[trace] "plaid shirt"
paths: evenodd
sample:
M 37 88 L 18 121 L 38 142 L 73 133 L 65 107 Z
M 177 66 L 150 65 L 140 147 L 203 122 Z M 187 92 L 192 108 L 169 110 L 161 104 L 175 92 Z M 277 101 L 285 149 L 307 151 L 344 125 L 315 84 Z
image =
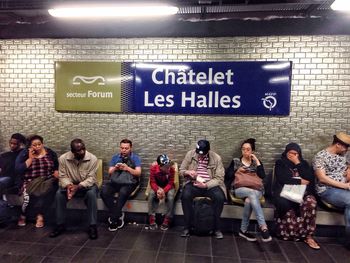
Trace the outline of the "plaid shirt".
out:
M 27 170 L 24 176 L 25 177 L 25 181 L 28 182 L 32 180 L 37 177 L 44 176 L 48 177 L 53 175 L 54 169 L 54 163 L 53 161 L 47 153 L 46 155 L 41 158 L 34 158 L 33 157 L 32 164 Z

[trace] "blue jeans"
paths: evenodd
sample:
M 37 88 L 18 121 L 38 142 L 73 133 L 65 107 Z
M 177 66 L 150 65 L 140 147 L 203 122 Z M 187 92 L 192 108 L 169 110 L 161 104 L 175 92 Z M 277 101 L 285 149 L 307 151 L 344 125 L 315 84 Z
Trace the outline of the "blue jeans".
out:
M 335 206 L 340 208 L 344 208 L 344 214 L 346 230 L 350 233 L 350 191 L 348 190 L 338 188 L 330 187 L 323 192 L 318 194 L 320 197 L 327 202 Z
M 173 209 L 174 205 L 175 189 L 173 188 L 169 190 L 166 195 L 166 211 L 165 215 L 170 218 L 173 218 Z M 148 211 L 149 215 L 155 215 L 157 206 L 159 201 L 157 198 L 157 194 L 155 193 L 153 189 L 151 189 L 149 193 L 148 202 Z
M 241 229 L 244 233 L 248 230 L 249 222 L 252 211 L 253 210 L 254 210 L 259 226 L 266 226 L 266 222 L 264 216 L 263 211 L 260 204 L 260 199 L 262 196 L 262 192 L 260 191 L 245 187 L 240 187 L 240 188 L 234 190 L 236 197 L 241 198 L 245 200 L 244 205 L 243 216 L 241 224 Z
M 9 188 L 13 185 L 13 179 L 10 177 L 0 177 L 0 193 L 1 195 Z

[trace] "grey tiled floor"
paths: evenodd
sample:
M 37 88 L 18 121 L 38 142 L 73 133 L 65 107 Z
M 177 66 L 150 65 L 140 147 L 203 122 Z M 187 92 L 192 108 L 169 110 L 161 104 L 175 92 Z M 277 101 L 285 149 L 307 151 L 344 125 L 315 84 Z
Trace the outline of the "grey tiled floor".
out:
M 54 239 L 48 237 L 51 230 L 49 226 L 38 230 L 30 224 L 22 228 L 12 225 L 0 229 L 0 262 L 81 262 L 85 263 L 92 262 L 138 262 L 145 263 L 149 262 L 184 263 L 194 262 L 198 263 L 222 263 L 231 262 L 253 263 L 272 262 L 321 263 L 336 262 L 343 263 L 350 262 L 350 251 L 346 250 L 336 239 L 324 238 L 317 238 L 321 246 L 321 250 L 317 251 L 311 249 L 301 242 L 290 242 L 274 239 L 270 243 L 254 242 L 248 242 L 239 237 L 226 232 L 223 240 L 217 240 L 211 237 L 202 237 L 192 236 L 187 239 L 180 237 L 181 228 L 177 227 L 170 229 L 166 232 L 146 230 L 143 225 L 128 225 L 123 229 L 113 233 L 107 231 L 105 224 L 99 225 L 99 238 L 93 241 L 89 239 L 83 227 L 70 229 L 62 235 Z

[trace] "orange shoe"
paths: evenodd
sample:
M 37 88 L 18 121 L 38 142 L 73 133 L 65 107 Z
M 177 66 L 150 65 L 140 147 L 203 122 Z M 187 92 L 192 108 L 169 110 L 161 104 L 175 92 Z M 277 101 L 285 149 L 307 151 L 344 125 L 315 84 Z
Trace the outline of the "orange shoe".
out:
M 26 217 L 22 215 L 19 216 L 21 217 L 19 217 L 17 225 L 22 227 L 25 226 L 26 226 Z

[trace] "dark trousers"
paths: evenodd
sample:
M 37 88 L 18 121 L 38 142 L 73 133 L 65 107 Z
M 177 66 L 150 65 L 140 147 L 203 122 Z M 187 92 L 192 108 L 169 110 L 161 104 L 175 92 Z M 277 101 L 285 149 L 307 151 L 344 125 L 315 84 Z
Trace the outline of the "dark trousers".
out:
M 215 230 L 220 230 L 220 217 L 224 206 L 225 196 L 223 192 L 219 186 L 214 187 L 209 189 L 204 189 L 196 187 L 191 183 L 187 183 L 184 187 L 182 193 L 181 199 L 182 203 L 182 207 L 184 215 L 185 224 L 185 228 L 190 229 L 191 225 L 191 220 L 193 217 L 193 199 L 196 197 L 208 197 L 212 200 L 212 204 L 214 212 L 215 222 Z
M 75 194 L 73 198 L 78 197 L 84 197 L 84 201 L 87 207 L 88 217 L 88 221 L 89 225 L 96 225 L 97 223 L 97 195 L 98 189 L 96 185 L 93 186 L 88 188 L 79 189 Z M 64 224 L 65 222 L 66 206 L 68 201 L 66 189 L 60 188 L 59 188 L 56 193 L 55 201 L 56 205 L 56 223 L 59 225 Z
M 5 193 L 7 189 L 8 189 L 13 186 L 14 182 L 13 184 L 13 179 L 10 177 L 0 177 L 0 193 L 1 195 Z M 0 198 L 2 198 L 1 196 Z
M 102 188 L 100 195 L 105 204 L 108 208 L 110 212 L 110 216 L 112 221 L 115 222 L 121 217 L 122 213 L 122 209 L 132 192 L 136 189 L 137 185 L 138 184 L 124 185 L 115 184 L 111 182 L 107 182 Z M 117 199 L 114 196 L 116 192 L 119 192 L 119 195 Z

